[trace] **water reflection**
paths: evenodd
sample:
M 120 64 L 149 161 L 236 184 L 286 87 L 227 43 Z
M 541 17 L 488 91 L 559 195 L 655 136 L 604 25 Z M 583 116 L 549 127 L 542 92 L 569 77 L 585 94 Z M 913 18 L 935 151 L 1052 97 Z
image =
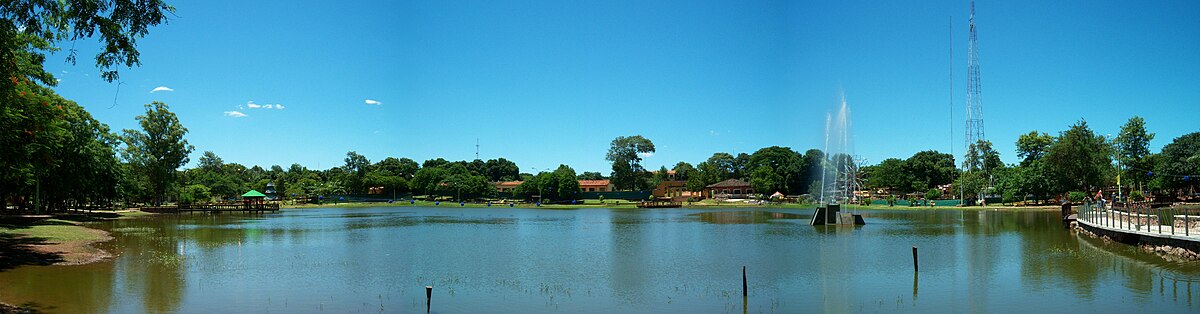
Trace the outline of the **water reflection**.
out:
M 491 209 L 388 208 L 299 210 L 259 216 L 187 215 L 93 223 L 116 237 L 103 248 L 120 255 L 113 261 L 80 266 L 24 266 L 0 273 L 0 299 L 15 303 L 35 302 L 54 312 L 419 311 L 424 305 L 424 285 L 434 285 L 433 311 L 450 312 L 757 312 L 854 311 L 977 312 L 1048 311 L 1065 308 L 1081 311 L 1195 312 L 1192 299 L 1200 296 L 1200 263 L 1170 262 L 1135 248 L 1079 236 L 1063 228 L 1055 212 L 962 211 L 956 210 L 862 211 L 867 226 L 808 226 L 811 209 L 710 210 L 676 209 L 665 210 L 601 209 L 558 211 L 513 208 Z M 747 268 L 749 298 L 741 298 L 741 267 Z M 913 273 L 912 246 L 920 247 L 920 273 Z

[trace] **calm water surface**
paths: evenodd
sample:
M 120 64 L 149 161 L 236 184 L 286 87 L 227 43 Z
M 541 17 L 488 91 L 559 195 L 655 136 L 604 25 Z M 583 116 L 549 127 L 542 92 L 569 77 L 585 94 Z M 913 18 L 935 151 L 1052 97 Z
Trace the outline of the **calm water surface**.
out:
M 674 210 L 458 208 L 390 207 L 386 208 L 290 210 L 262 216 L 186 215 L 102 222 L 91 225 L 111 232 L 116 239 L 101 246 L 120 255 L 112 261 L 79 266 L 27 266 L 0 272 L 0 299 L 13 303 L 33 302 L 49 312 L 191 312 L 412 312 L 425 310 L 425 285 L 434 285 L 432 313 L 502 312 L 677 312 L 681 313 L 780 312 L 1124 312 L 1200 313 L 1200 263 L 1170 261 L 1125 245 L 1105 243 L 1071 233 L 1062 227 L 1057 212 L 931 211 L 863 211 L 869 224 L 861 227 L 807 226 L 812 209 Z M 741 297 L 741 267 L 748 269 L 749 298 Z M 920 274 L 913 275 L 911 246 L 919 246 Z

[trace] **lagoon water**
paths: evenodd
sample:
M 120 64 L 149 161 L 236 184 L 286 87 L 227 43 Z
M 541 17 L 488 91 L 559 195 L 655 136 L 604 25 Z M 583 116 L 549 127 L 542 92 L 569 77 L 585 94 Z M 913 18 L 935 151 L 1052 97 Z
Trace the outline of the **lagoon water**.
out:
M 617 312 L 689 313 L 850 312 L 1133 312 L 1200 313 L 1200 263 L 1171 261 L 1126 245 L 1106 243 L 1064 230 L 1056 211 L 962 211 L 958 210 L 862 211 L 869 224 L 860 227 L 808 226 L 811 209 L 756 208 L 742 209 L 674 209 L 668 210 L 381 207 L 377 208 L 288 210 L 268 215 L 164 215 L 152 218 L 101 222 L 90 225 L 110 231 L 116 239 L 101 246 L 119 256 L 110 261 L 79 266 L 27 266 L 0 272 L 0 300 L 18 304 L 32 302 L 47 312 L 174 312 L 197 313 L 244 312 L 425 312 L 425 285 L 433 286 L 432 313 L 524 312 L 604 313 Z M 741 297 L 741 267 L 747 266 L 749 297 Z M 919 246 L 920 274 L 914 275 L 911 248 Z

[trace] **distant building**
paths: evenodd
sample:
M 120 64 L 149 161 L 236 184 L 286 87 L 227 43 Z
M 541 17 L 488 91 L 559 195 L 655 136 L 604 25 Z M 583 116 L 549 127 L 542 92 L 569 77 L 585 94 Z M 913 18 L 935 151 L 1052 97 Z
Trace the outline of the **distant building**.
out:
M 610 180 L 578 180 L 579 186 L 581 192 L 609 192 L 614 191 L 614 187 Z
M 492 183 L 498 193 L 511 193 L 515 192 L 515 189 L 523 183 L 523 181 L 500 181 Z
M 666 180 L 669 181 L 677 181 L 676 172 L 675 170 L 668 170 L 667 172 L 667 176 Z M 659 175 L 659 170 L 649 171 L 653 175 Z
M 651 193 L 657 198 L 666 197 L 670 197 L 676 201 L 685 201 L 690 198 L 696 200 L 704 198 L 701 192 L 696 192 L 688 191 L 686 185 L 686 181 L 680 181 L 672 180 L 670 181 L 661 181 Z
M 706 186 L 706 190 L 709 197 L 718 198 L 748 198 L 750 195 L 755 193 L 748 182 L 737 179 L 729 179 Z

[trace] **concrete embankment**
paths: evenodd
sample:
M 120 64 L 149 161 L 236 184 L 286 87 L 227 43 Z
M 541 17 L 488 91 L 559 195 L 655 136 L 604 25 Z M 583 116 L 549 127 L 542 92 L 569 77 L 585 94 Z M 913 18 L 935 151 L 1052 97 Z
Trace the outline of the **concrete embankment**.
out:
M 1200 236 L 1195 235 L 1167 234 L 1120 228 L 1113 228 L 1091 223 L 1085 220 L 1077 220 L 1076 227 L 1096 237 L 1108 238 L 1113 241 L 1142 247 L 1144 249 L 1157 253 L 1181 257 L 1194 260 L 1200 258 Z

